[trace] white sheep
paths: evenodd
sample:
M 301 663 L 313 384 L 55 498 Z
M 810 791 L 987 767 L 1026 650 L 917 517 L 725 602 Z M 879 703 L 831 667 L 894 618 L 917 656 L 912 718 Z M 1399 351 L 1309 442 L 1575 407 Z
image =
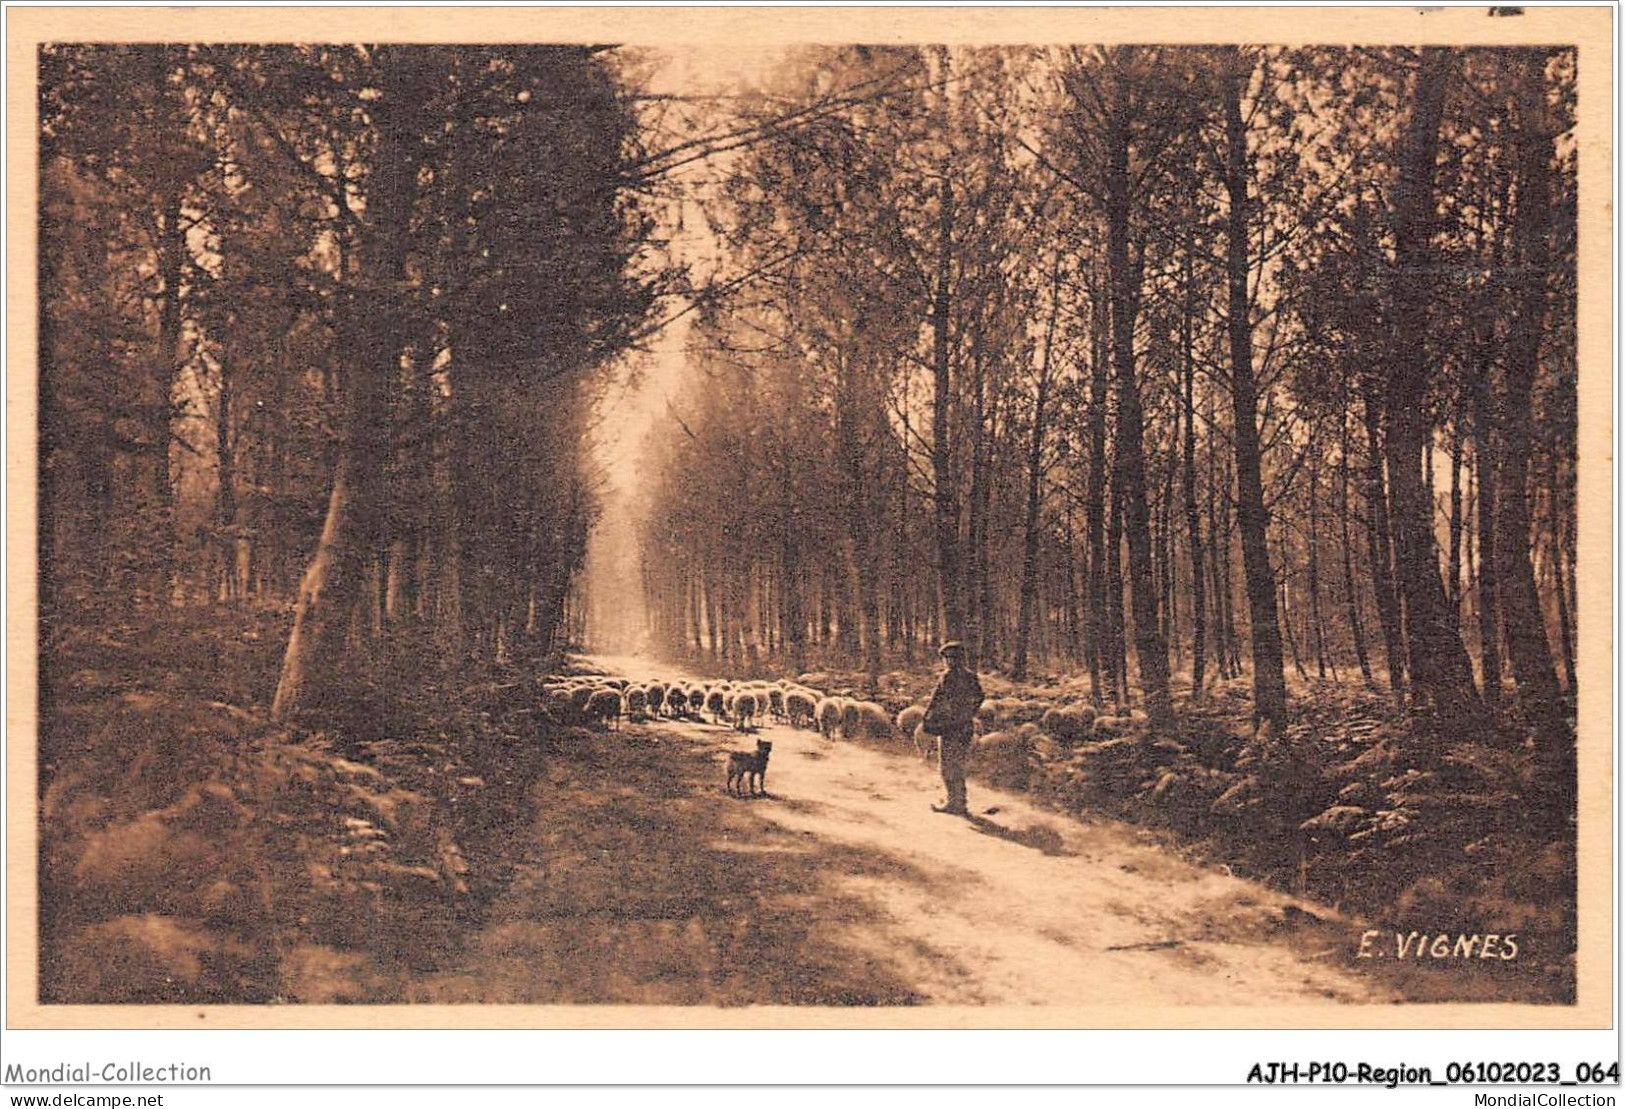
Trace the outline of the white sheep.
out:
M 810 725 L 816 717 L 817 699 L 810 691 L 797 688 L 787 691 L 784 695 L 784 708 L 790 724 L 794 727 L 805 727 Z
M 1040 722 L 1044 731 L 1064 743 L 1070 745 L 1082 742 L 1088 738 L 1097 715 L 1095 708 L 1086 702 L 1050 709 L 1043 714 Z
M 622 710 L 622 695 L 616 690 L 607 686 L 594 690 L 589 690 L 587 699 L 584 705 L 584 715 L 589 720 L 603 723 L 608 728 L 614 728 L 618 726 Z
M 840 730 L 843 738 L 856 738 L 860 730 L 862 719 L 862 713 L 859 707 L 860 703 L 854 699 L 843 699 L 840 721 Z
M 893 724 L 891 716 L 882 705 L 871 701 L 856 702 L 855 708 L 856 714 L 852 733 L 871 739 L 890 739 L 893 734 Z M 843 714 L 843 732 L 845 728 L 845 718 Z
M 1097 739 L 1108 739 L 1123 735 L 1132 730 L 1134 722 L 1131 716 L 1115 716 L 1103 715 L 1095 718 L 1092 725 L 1093 736 Z
M 925 715 L 925 707 L 916 704 L 908 707 L 899 712 L 896 719 L 896 726 L 898 733 L 905 737 L 912 735 L 914 729 L 922 723 Z
M 838 697 L 825 697 L 817 703 L 815 713 L 818 729 L 825 739 L 832 738 L 841 725 L 845 707 L 845 699 Z
M 923 728 L 923 721 L 926 709 L 919 705 L 912 705 L 899 712 L 896 719 L 897 732 L 901 735 L 912 740 L 917 753 L 923 759 L 929 760 L 931 752 L 935 746 Z

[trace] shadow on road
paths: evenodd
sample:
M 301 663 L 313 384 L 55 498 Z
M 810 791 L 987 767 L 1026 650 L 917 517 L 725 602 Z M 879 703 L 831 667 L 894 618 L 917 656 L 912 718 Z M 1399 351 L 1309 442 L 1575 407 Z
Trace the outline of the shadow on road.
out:
M 1003 825 L 984 816 L 972 814 L 966 818 L 971 826 L 981 833 L 1039 851 L 1046 856 L 1059 857 L 1070 857 L 1077 854 L 1067 848 L 1060 833 L 1045 825 L 1034 825 L 1018 829 Z
M 780 795 L 738 798 L 724 794 L 725 754 L 707 738 L 662 731 L 656 744 L 634 734 L 579 735 L 552 748 L 547 778 L 537 784 L 537 823 L 515 831 L 515 849 L 527 856 L 514 883 L 493 905 L 484 926 L 443 962 L 444 971 L 418 983 L 412 1000 L 456 1003 L 749 1005 L 756 1004 L 891 1006 L 924 1002 L 886 956 L 856 942 L 855 933 L 885 915 L 872 902 L 851 892 L 851 879 L 930 886 L 930 878 L 887 853 L 832 842 L 782 827 L 749 801 L 795 802 Z

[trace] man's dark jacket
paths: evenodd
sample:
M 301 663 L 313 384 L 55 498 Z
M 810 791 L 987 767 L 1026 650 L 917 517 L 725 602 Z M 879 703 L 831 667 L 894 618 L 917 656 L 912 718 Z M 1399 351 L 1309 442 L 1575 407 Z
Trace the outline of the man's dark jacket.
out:
M 976 675 L 967 668 L 953 667 L 945 672 L 936 687 L 927 708 L 923 724 L 926 733 L 951 738 L 968 738 L 973 731 L 975 715 L 985 697 Z

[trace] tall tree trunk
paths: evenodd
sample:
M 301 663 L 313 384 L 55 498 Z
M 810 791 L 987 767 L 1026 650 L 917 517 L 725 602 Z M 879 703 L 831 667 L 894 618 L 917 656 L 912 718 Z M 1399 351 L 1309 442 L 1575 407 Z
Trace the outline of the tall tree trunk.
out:
M 1462 484 L 1464 471 L 1463 462 L 1463 434 L 1462 423 L 1459 417 L 1454 421 L 1451 443 L 1451 480 L 1449 506 L 1449 547 L 1446 590 L 1452 613 L 1459 625 L 1462 599 L 1461 592 L 1462 542 L 1464 526 Z
M 905 669 L 912 668 L 916 660 L 916 654 L 920 639 L 918 592 L 917 585 L 905 575 L 901 587 L 904 592 L 903 599 L 903 660 Z
M 1224 554 L 1218 565 L 1221 578 L 1219 589 L 1223 602 L 1223 619 L 1231 678 L 1241 678 L 1243 671 L 1240 655 L 1240 639 L 1237 629 L 1233 550 L 1236 545 L 1236 526 L 1232 513 L 1233 497 L 1228 495 L 1220 498 L 1220 538 L 1217 546 Z M 1223 466 L 1225 488 L 1233 494 L 1235 486 L 1233 469 L 1228 458 Z
M 1106 530 L 1106 416 L 1109 387 L 1106 316 L 1102 292 L 1097 283 L 1093 283 L 1090 298 L 1090 399 L 1087 421 L 1089 445 L 1089 469 L 1085 498 L 1085 525 L 1087 552 L 1085 628 L 1086 646 L 1089 658 L 1092 701 L 1098 706 L 1104 703 L 1107 652 L 1105 644 L 1107 627 Z
M 849 652 L 861 646 L 867 692 L 872 696 L 878 691 L 881 631 L 879 624 L 878 584 L 879 562 L 875 552 L 872 490 L 867 466 L 867 421 L 878 408 L 860 391 L 856 368 L 843 357 L 837 389 L 836 444 L 845 502 L 849 507 L 845 515 L 855 578 L 858 622 L 847 639 Z
M 860 612 L 863 622 L 863 659 L 866 691 L 871 697 L 878 695 L 881 666 L 881 641 L 880 610 L 876 578 L 878 569 L 870 559 L 867 566 L 859 566 L 859 596 Z
M 1285 571 L 1286 560 L 1283 541 L 1279 541 L 1281 549 L 1279 556 L 1280 563 L 1283 567 L 1279 588 L 1279 611 L 1288 649 L 1293 666 L 1299 678 L 1307 681 L 1309 676 L 1301 660 L 1294 625 L 1295 610 L 1292 602 L 1290 584 L 1291 575 Z
M 1573 529 L 1570 523 L 1572 519 L 1561 506 L 1561 498 L 1554 498 L 1553 512 L 1559 516 L 1553 523 L 1557 533 L 1553 536 L 1554 572 L 1554 584 L 1559 620 L 1561 652 L 1564 668 L 1565 687 L 1572 700 L 1577 694 L 1574 625 L 1571 615 L 1573 608 L 1571 585 L 1573 561 Z
M 821 576 L 821 585 L 819 597 L 819 617 L 817 627 L 817 641 L 820 648 L 826 651 L 834 642 L 835 600 L 837 585 L 835 564 L 837 560 L 832 558 L 822 559 L 824 570 Z
M 708 567 L 704 581 L 704 594 L 707 638 L 710 656 L 713 663 L 721 662 L 723 655 L 723 639 L 716 595 L 714 568 Z
M 972 564 L 977 601 L 973 607 L 977 615 L 973 625 L 978 645 L 968 652 L 968 659 L 980 659 L 988 669 L 998 666 L 1000 634 L 999 618 L 1001 610 L 994 605 L 991 565 L 991 521 L 993 517 L 993 474 L 996 470 L 996 461 L 992 453 L 997 441 L 997 409 L 990 414 L 990 421 L 983 450 L 983 476 L 977 498 L 975 537 Z
M 415 632 L 423 617 L 423 596 L 428 575 L 422 572 L 430 545 L 435 487 L 434 470 L 437 453 L 432 448 L 401 452 L 402 481 L 409 493 L 396 499 L 394 507 L 398 537 L 390 558 L 394 583 L 386 609 L 390 622 Z M 414 352 L 409 368 L 404 406 L 406 422 L 425 440 L 433 440 L 435 419 L 432 394 L 434 387 L 420 352 Z M 414 642 L 422 642 L 415 634 L 407 635 Z
M 1311 627 L 1316 659 L 1317 677 L 1323 681 L 1327 676 L 1327 663 L 1320 603 L 1319 546 L 1319 442 L 1311 441 L 1312 456 L 1309 466 L 1309 522 L 1307 584 L 1309 595 Z M 1335 666 L 1332 674 L 1335 679 Z
M 886 648 L 893 654 L 906 652 L 906 636 L 907 604 L 905 594 L 905 574 L 895 542 L 888 550 L 886 584 Z
M 1377 387 L 1374 378 L 1368 385 L 1362 399 L 1367 448 L 1366 481 L 1368 551 L 1379 617 L 1384 639 L 1386 661 L 1391 691 L 1397 704 L 1403 706 L 1406 686 L 1406 653 L 1392 566 L 1392 547 L 1387 506 L 1388 501 L 1384 471 L 1379 403 L 1371 394 Z
M 1453 735 L 1486 735 L 1489 723 L 1473 684 L 1470 662 L 1462 645 L 1443 590 L 1434 531 L 1434 511 L 1421 470 L 1425 448 L 1432 435 L 1428 401 L 1429 370 L 1423 337 L 1427 332 L 1427 306 L 1432 294 L 1430 238 L 1434 220 L 1433 178 L 1450 61 L 1442 48 L 1424 49 L 1415 87 L 1415 107 L 1406 132 L 1394 211 L 1397 284 L 1394 290 L 1394 348 L 1388 357 L 1386 454 L 1392 497 L 1391 521 L 1395 548 L 1396 576 L 1404 608 L 1408 643 L 1412 714 L 1428 724 L 1437 741 L 1446 729 Z M 1418 752 L 1427 762 L 1440 752 L 1435 741 Z
M 1573 621 L 1568 594 L 1568 555 L 1562 522 L 1553 519 L 1552 526 L 1561 529 L 1550 538 L 1552 545 L 1552 594 L 1557 600 L 1557 621 L 1558 653 L 1563 661 L 1563 687 L 1572 699 L 1575 694 L 1575 648 L 1573 644 Z M 1557 507 L 1553 506 L 1553 512 L 1557 511 Z
M 1195 458 L 1196 445 L 1194 399 L 1195 361 L 1194 323 L 1195 317 L 1194 232 L 1187 231 L 1182 277 L 1185 291 L 1181 324 L 1182 383 L 1184 422 L 1182 469 L 1185 519 L 1191 569 L 1193 639 L 1191 700 L 1201 700 L 1205 684 L 1207 616 L 1206 609 L 1205 566 L 1197 492 Z M 1192 172 L 1192 188 L 1194 193 L 1197 176 Z
M 807 670 L 806 639 L 806 624 L 803 604 L 798 525 L 799 512 L 792 497 L 786 493 L 781 505 L 780 530 L 780 561 L 781 583 L 779 614 L 781 623 L 780 640 L 785 644 L 790 668 L 798 674 Z
M 454 492 L 451 514 L 458 540 L 454 555 L 458 568 L 456 597 L 459 617 L 455 627 L 442 631 L 453 656 L 477 666 L 494 660 L 493 554 L 486 543 L 480 541 L 493 503 L 488 487 L 475 476 L 487 474 L 496 459 L 487 439 L 492 417 L 491 383 L 481 373 L 486 364 L 487 351 L 464 349 L 450 398 L 455 410 L 451 430 L 450 487 Z
M 880 638 L 878 588 L 879 562 L 876 547 L 874 512 L 876 499 L 869 471 L 870 445 L 874 438 L 867 424 L 879 408 L 861 388 L 860 371 L 844 353 L 839 359 L 835 404 L 836 451 L 844 503 L 849 507 L 844 517 L 852 560 L 851 579 L 855 588 L 856 620 L 842 622 L 842 641 L 849 658 L 861 651 L 868 692 L 872 695 L 877 689 L 880 666 Z
M 1495 544 L 1508 647 L 1521 713 L 1535 731 L 1537 745 L 1565 812 L 1573 797 L 1574 741 L 1565 724 L 1562 699 L 1530 557 L 1532 538 L 1529 504 L 1529 462 L 1532 450 L 1531 399 L 1539 368 L 1542 337 L 1546 324 L 1552 227 L 1550 162 L 1554 156 L 1554 130 L 1546 108 L 1545 52 L 1528 51 L 1516 103 L 1517 200 L 1512 233 L 1517 276 L 1513 283 L 1517 306 L 1507 336 L 1504 380 L 1498 422 L 1500 444 Z
M 153 486 L 156 503 L 167 511 L 173 506 L 174 492 L 170 464 L 171 423 L 175 386 L 183 360 L 181 289 L 186 250 L 181 197 L 176 195 L 158 216 L 157 234 L 158 252 L 157 264 L 163 288 L 159 309 L 159 325 L 154 378 L 154 399 L 150 435 L 153 454 Z
M 773 607 L 773 587 L 771 571 L 766 563 L 757 558 L 753 565 L 755 612 L 755 625 L 760 646 L 767 655 L 772 656 L 775 651 L 775 628 L 777 623 Z
M 267 483 L 274 504 L 265 533 L 260 540 L 262 547 L 268 547 L 266 571 L 273 593 L 279 598 L 287 596 L 291 582 L 289 539 L 284 506 L 289 492 L 287 474 L 290 431 L 288 400 L 291 373 L 288 337 L 285 332 L 277 336 L 277 366 L 274 378 L 274 391 L 270 406 L 271 434 L 268 446 Z
M 961 639 L 965 633 L 965 609 L 962 590 L 963 570 L 959 541 L 959 516 L 950 439 L 950 420 L 952 392 L 950 348 L 952 243 L 954 199 L 951 182 L 945 177 L 940 184 L 937 252 L 935 282 L 931 306 L 933 395 L 932 447 L 931 452 L 939 590 L 944 639 Z
M 1182 651 L 1178 637 L 1177 587 L 1178 569 L 1176 558 L 1174 515 L 1175 480 L 1177 468 L 1174 449 L 1171 448 L 1165 461 L 1161 495 L 1156 513 L 1158 521 L 1156 549 L 1160 568 L 1159 581 L 1159 609 L 1161 617 L 1161 636 L 1172 653 L 1175 669 L 1182 658 Z M 1181 420 L 1176 402 L 1174 409 L 1174 423 L 1170 440 L 1174 445 L 1179 442 Z
M 334 476 L 324 527 L 314 554 L 301 583 L 294 624 L 273 701 L 272 716 L 280 721 L 328 703 L 325 694 L 336 689 L 335 673 L 355 604 L 365 583 L 363 513 L 355 501 L 366 483 L 356 481 L 356 471 L 363 465 L 357 451 L 342 450 Z
M 858 662 L 861 648 L 858 593 L 855 569 L 857 558 L 849 538 L 844 547 L 850 560 L 843 568 L 846 572 L 840 575 L 835 593 L 837 626 L 835 647 L 844 665 L 852 665 Z
M 371 232 L 366 260 L 371 278 L 386 290 L 381 298 L 350 302 L 358 349 L 370 359 L 347 374 L 349 411 L 321 538 L 301 583 L 294 622 L 272 706 L 272 717 L 283 720 L 328 703 L 343 692 L 338 666 L 347 629 L 368 578 L 368 561 L 378 533 L 379 481 L 387 458 L 387 386 L 399 377 L 402 304 L 397 298 L 406 278 L 407 234 L 417 174 L 415 153 L 408 138 L 414 90 L 404 66 L 388 47 L 375 56 L 382 77 L 380 97 L 368 104 L 378 138 L 367 200 Z
M 1340 525 L 1346 611 L 1358 663 L 1363 680 L 1368 688 L 1376 688 L 1368 654 L 1353 564 L 1353 556 L 1349 514 L 1349 451 L 1350 447 L 1346 414 L 1339 416 L 1340 440 L 1338 513 Z
M 1123 519 L 1122 497 L 1115 471 L 1112 478 L 1110 518 L 1106 543 L 1106 631 L 1105 640 L 1107 652 L 1106 663 L 1114 704 L 1121 705 L 1128 703 L 1126 668 L 1126 629 L 1123 603 L 1124 585 L 1121 556 Z
M 176 581 L 177 568 L 175 559 L 176 519 L 174 479 L 171 470 L 171 446 L 176 384 L 185 360 L 181 292 L 187 248 L 183 226 L 183 198 L 177 193 L 158 215 L 156 231 L 158 272 L 162 283 L 149 431 L 153 495 L 160 519 L 154 568 L 162 601 L 167 604 Z
M 1050 286 L 1051 308 L 1047 322 L 1035 394 L 1033 424 L 1027 462 L 1027 492 L 1024 522 L 1022 570 L 1018 620 L 1012 674 L 1015 680 L 1023 680 L 1027 677 L 1029 646 L 1038 596 L 1039 531 L 1044 469 L 1043 462 L 1047 412 L 1046 406 L 1051 383 L 1054 340 L 1060 305 L 1059 295 L 1061 272 L 1060 258 L 1058 254 L 1053 262 Z
M 1228 319 L 1237 485 L 1237 508 L 1251 627 L 1255 726 L 1267 722 L 1278 737 L 1286 725 L 1287 702 L 1274 578 L 1268 551 L 1268 516 L 1263 497 L 1258 419 L 1258 395 L 1252 359 L 1252 327 L 1248 281 L 1250 268 L 1249 235 L 1251 204 L 1248 192 L 1247 130 L 1240 103 L 1247 72 L 1238 51 L 1233 53 L 1223 95 L 1226 132 L 1225 184 L 1229 201 L 1227 236 Z
M 1474 386 L 1474 453 L 1476 473 L 1476 521 L 1478 544 L 1477 600 L 1483 698 L 1492 709 L 1499 705 L 1502 686 L 1502 664 L 1500 648 L 1500 624 L 1495 527 L 1495 505 L 1498 482 L 1496 475 L 1492 401 L 1488 394 L 1490 366 L 1486 363 L 1482 368 L 1482 380 Z
M 1152 728 L 1159 730 L 1171 728 L 1174 723 L 1169 687 L 1167 647 L 1160 630 L 1157 597 L 1153 582 L 1153 559 L 1143 440 L 1143 409 L 1138 382 L 1133 343 L 1139 296 L 1139 272 L 1130 260 L 1130 122 L 1125 98 L 1120 89 L 1109 127 L 1105 185 L 1113 365 L 1117 380 L 1118 416 L 1117 441 L 1117 475 L 1121 484 L 1128 544 L 1132 616 L 1137 664 Z
M 230 358 L 223 353 L 218 360 L 219 385 L 216 408 L 216 439 L 217 483 L 215 513 L 215 528 L 220 555 L 221 580 L 227 599 L 238 596 L 240 586 L 246 587 L 246 582 L 239 582 L 236 572 L 236 544 L 233 532 L 236 520 L 235 461 L 231 430 L 232 422 L 232 375 Z
M 1231 554 L 1229 540 L 1229 521 L 1230 486 L 1228 466 L 1221 466 L 1217 447 L 1211 443 L 1207 452 L 1208 470 L 1208 506 L 1209 537 L 1207 548 L 1209 556 L 1215 630 L 1215 659 L 1221 680 L 1228 680 L 1236 676 L 1231 660 L 1234 655 L 1229 566 Z M 1215 418 L 1214 403 L 1209 395 L 1206 415 L 1209 426 L 1213 426 Z
M 63 252 L 64 226 L 47 179 L 55 161 L 55 136 L 40 130 L 35 185 L 39 199 L 35 254 L 36 280 L 36 386 L 34 395 L 37 407 L 36 485 L 37 638 L 34 645 L 38 653 L 36 707 L 41 710 L 42 737 L 50 715 L 42 710 L 55 702 L 55 643 L 61 612 L 59 607 L 64 567 L 58 545 L 73 529 L 58 514 L 64 483 L 56 462 L 63 447 L 60 407 L 58 403 L 58 376 L 65 368 L 56 358 L 57 319 L 52 307 L 65 304 L 57 267 Z M 106 438 L 98 434 L 94 443 L 84 444 L 93 462 L 85 480 L 95 536 L 106 535 L 106 517 L 102 510 L 111 477 Z M 105 569 L 111 561 L 104 558 L 96 560 Z
M 1434 572 L 1443 575 L 1437 563 L 1437 557 L 1440 553 L 1436 539 L 1436 527 L 1439 506 L 1435 488 L 1435 432 L 1430 419 L 1422 446 L 1422 471 L 1424 501 L 1427 508 L 1427 521 L 1430 534 L 1435 536 L 1434 549 L 1436 560 Z
M 1065 633 L 1068 661 L 1075 666 L 1084 656 L 1081 641 L 1081 628 L 1082 620 L 1076 552 L 1075 515 L 1075 506 L 1072 494 L 1068 490 L 1065 501 L 1066 508 L 1064 520 L 1065 530 L 1063 557 L 1065 621 Z
M 680 643 L 680 657 L 698 658 L 703 650 L 702 621 L 698 572 L 694 562 L 691 558 L 687 561 L 685 575 L 685 594 L 686 616 L 683 638 Z
M 990 617 L 985 595 L 987 535 L 986 523 L 990 500 L 989 462 L 987 453 L 990 436 L 987 428 L 985 366 L 979 325 L 971 347 L 972 406 L 967 430 L 970 458 L 970 480 L 967 496 L 966 547 L 963 551 L 964 573 L 962 591 L 965 607 L 965 629 L 967 664 L 974 668 L 992 663 L 987 647 L 987 621 Z

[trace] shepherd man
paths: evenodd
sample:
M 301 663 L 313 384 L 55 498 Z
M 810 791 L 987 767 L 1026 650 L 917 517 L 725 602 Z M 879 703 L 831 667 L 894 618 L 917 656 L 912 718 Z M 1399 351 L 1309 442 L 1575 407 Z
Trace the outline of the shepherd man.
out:
M 940 679 L 929 701 L 922 726 L 928 734 L 937 735 L 939 742 L 939 763 L 947 794 L 946 803 L 931 806 L 935 812 L 964 816 L 969 816 L 966 795 L 966 771 L 973 739 L 975 716 L 985 697 L 977 676 L 965 665 L 965 645 L 958 641 L 943 643 L 939 653 L 947 668 Z

